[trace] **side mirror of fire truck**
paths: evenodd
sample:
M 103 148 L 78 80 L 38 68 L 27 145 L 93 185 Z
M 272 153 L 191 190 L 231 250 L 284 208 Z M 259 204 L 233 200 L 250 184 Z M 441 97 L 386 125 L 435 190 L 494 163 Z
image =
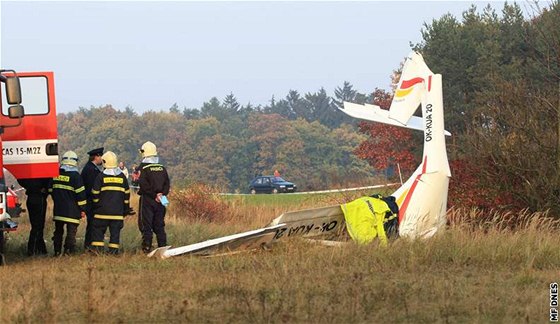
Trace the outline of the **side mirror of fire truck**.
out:
M 20 118 L 24 116 L 24 108 L 21 104 L 22 100 L 21 95 L 21 88 L 19 78 L 16 76 L 6 77 L 6 93 L 7 101 L 10 106 L 8 112 L 9 118 Z
M 8 112 L 9 118 L 14 118 L 12 119 L 20 118 L 24 116 L 24 108 L 23 106 L 18 104 L 19 105 L 10 106 Z
M 22 99 L 21 98 L 21 88 L 19 78 L 16 76 L 11 76 L 6 78 L 6 92 L 7 100 L 8 104 L 13 105 L 17 105 L 21 104 Z

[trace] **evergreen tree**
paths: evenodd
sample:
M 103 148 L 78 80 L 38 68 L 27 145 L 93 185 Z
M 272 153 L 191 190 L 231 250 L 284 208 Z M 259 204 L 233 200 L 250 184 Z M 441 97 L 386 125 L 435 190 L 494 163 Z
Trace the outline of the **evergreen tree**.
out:
M 343 103 L 344 101 L 349 102 L 355 102 L 357 91 L 353 89 L 353 87 L 348 81 L 344 81 L 343 86 L 341 87 L 337 87 L 334 92 L 335 96 L 333 100 L 333 102 L 338 108 L 342 109 L 343 107 Z
M 231 93 L 225 97 L 222 104 L 222 107 L 226 110 L 232 115 L 238 113 L 241 106 L 238 102 L 236 98 L 233 94 L 234 93 Z

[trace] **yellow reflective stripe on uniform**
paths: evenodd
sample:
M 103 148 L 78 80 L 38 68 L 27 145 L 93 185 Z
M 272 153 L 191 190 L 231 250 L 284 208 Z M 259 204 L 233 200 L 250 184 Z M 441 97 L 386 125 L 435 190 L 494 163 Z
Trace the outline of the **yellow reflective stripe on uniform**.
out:
M 82 186 L 79 188 L 75 189 L 75 192 L 78 193 L 79 193 L 85 190 L 85 188 L 86 187 Z
M 124 200 L 124 203 L 129 203 L 129 200 Z
M 54 190 L 52 188 L 48 188 L 48 192 L 52 192 Z
M 56 177 L 55 176 L 54 180 L 65 182 L 69 182 L 70 181 L 70 177 L 69 176 L 61 175 L 60 175 Z
M 94 241 L 90 244 L 93 246 L 99 246 L 103 247 L 104 246 L 104 242 Z
M 120 183 L 120 184 L 124 183 L 124 178 L 118 177 L 105 177 L 104 179 L 103 177 L 103 182 L 106 183 Z
M 123 220 L 124 218 L 124 216 L 120 215 L 104 215 L 96 214 L 95 213 L 94 218 L 102 219 L 113 220 Z
M 74 191 L 74 188 L 71 186 L 59 184 L 53 184 L 53 188 Z
M 54 216 L 53 219 L 54 220 L 62 221 L 67 222 L 79 224 L 81 222 L 77 219 L 67 217 L 59 216 Z
M 126 193 L 130 193 L 130 189 L 126 189 L 125 192 Z
M 164 165 L 155 163 L 153 164 L 149 164 L 144 166 L 143 169 L 145 169 L 151 167 L 164 167 L 162 166 Z
M 392 214 L 391 216 L 385 219 L 384 220 L 383 222 L 385 223 L 397 217 L 397 214 Z
M 85 200 L 81 201 L 78 201 L 78 205 L 81 206 L 88 204 L 87 203 L 87 201 Z
M 114 248 L 118 249 L 119 248 L 119 244 L 111 243 L 109 243 L 108 246 L 110 248 Z
M 94 199 L 91 201 L 95 202 L 99 202 L 99 199 Z
M 93 190 L 91 191 L 93 195 L 94 194 L 98 194 L 101 192 L 99 191 L 91 189 Z
M 101 191 L 118 191 L 125 192 L 125 189 L 121 187 L 111 186 L 105 186 L 107 187 L 103 187 L 102 186 Z

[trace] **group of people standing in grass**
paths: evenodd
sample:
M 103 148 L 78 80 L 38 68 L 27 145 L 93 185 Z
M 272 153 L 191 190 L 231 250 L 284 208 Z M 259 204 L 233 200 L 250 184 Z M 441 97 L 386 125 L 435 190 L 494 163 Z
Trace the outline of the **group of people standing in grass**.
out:
M 59 176 L 51 179 L 46 178 L 34 179 L 18 179 L 19 184 L 26 189 L 27 205 L 31 226 L 27 249 L 28 255 L 44 255 L 48 253 L 43 236 L 46 216 L 47 196 L 51 195 L 54 204 L 53 211 L 53 219 L 55 226 L 53 237 L 54 256 L 76 253 L 76 235 L 81 219 L 86 218 L 87 225 L 84 240 L 84 249 L 91 252 L 118 254 L 121 249 L 120 240 L 120 232 L 124 224 L 124 217 L 136 214 L 130 206 L 130 188 L 128 180 L 128 170 L 118 163 L 116 154 L 101 147 L 88 152 L 89 159 L 80 173 L 78 169 L 78 155 L 73 151 L 68 151 L 63 154 L 60 164 Z M 164 219 L 168 202 L 167 197 L 170 187 L 169 176 L 164 166 L 160 163 L 155 144 L 149 141 L 144 143 L 139 151 L 143 159 L 139 167 L 132 171 L 137 175 L 138 191 L 140 198 L 138 221 L 139 230 L 142 234 L 142 249 L 146 254 L 152 250 L 153 233 L 156 234 L 158 247 L 167 246 L 167 240 Z M 104 238 L 108 228 L 110 236 L 106 247 Z M 67 234 L 64 240 L 64 230 Z

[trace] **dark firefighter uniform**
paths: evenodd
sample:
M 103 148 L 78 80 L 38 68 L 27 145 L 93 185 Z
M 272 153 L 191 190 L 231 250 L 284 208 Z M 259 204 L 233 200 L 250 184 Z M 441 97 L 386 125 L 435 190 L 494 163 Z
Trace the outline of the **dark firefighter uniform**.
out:
M 34 255 L 47 254 L 47 250 L 44 238 L 44 231 L 46 214 L 48 190 L 51 178 L 38 178 L 36 179 L 19 179 L 18 182 L 21 186 L 25 188 L 27 199 L 26 204 L 31 226 L 28 242 L 27 253 L 29 256 Z
M 84 242 L 84 248 L 88 248 L 92 240 L 91 236 L 93 225 L 93 199 L 91 191 L 96 178 L 101 172 L 98 166 L 90 160 L 85 165 L 82 170 L 81 174 L 86 191 L 86 196 L 87 200 L 86 211 L 87 221 L 85 237 Z M 104 148 L 102 147 L 87 152 L 90 157 L 101 156 L 103 153 Z
M 157 194 L 160 193 L 164 195 L 168 195 L 170 187 L 170 182 L 168 174 L 164 166 L 158 163 L 142 163 L 140 166 L 139 189 L 138 193 L 140 196 L 140 212 L 138 221 L 139 228 L 143 238 L 142 248 L 145 253 L 151 250 L 153 234 L 155 232 L 157 239 L 158 247 L 162 247 L 167 245 L 167 241 L 164 218 L 166 213 L 166 208 L 160 202 L 156 201 Z
M 64 246 L 64 253 L 69 254 L 76 251 L 76 233 L 81 217 L 81 213 L 85 211 L 86 203 L 86 199 L 85 188 L 83 184 L 82 179 L 77 171 L 67 171 L 61 167 L 60 175 L 52 180 L 49 190 L 52 196 L 54 202 L 53 219 L 55 223 L 55 229 L 53 237 L 54 249 L 55 255 L 60 255 L 61 251 L 64 231 L 64 225 L 66 225 L 66 238 Z
M 94 208 L 92 239 L 91 245 L 94 250 L 100 251 L 104 249 L 104 236 L 108 226 L 110 233 L 110 238 L 108 246 L 110 253 L 118 254 L 120 246 L 120 232 L 123 227 L 123 221 L 129 210 L 129 205 L 130 191 L 127 179 L 123 173 L 116 175 L 112 175 L 101 173 L 96 179 L 92 189 Z

